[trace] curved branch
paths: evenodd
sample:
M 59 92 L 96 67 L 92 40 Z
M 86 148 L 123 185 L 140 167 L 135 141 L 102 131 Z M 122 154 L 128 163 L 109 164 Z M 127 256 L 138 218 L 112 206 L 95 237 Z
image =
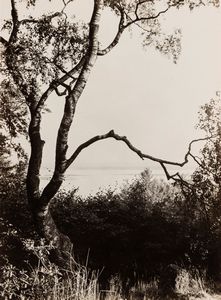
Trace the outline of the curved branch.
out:
M 85 56 L 83 56 L 77 65 L 74 67 L 69 71 L 64 74 L 66 75 L 64 75 L 55 81 L 53 81 L 42 95 L 36 107 L 36 111 L 40 111 L 43 107 L 45 103 L 45 102 L 53 91 L 57 92 L 56 91 L 56 89 L 60 86 L 67 80 L 71 78 L 73 79 L 73 75 L 79 72 L 82 68 L 84 64 L 85 60 Z
M 139 0 L 137 4 L 136 3 L 135 11 L 136 12 L 134 12 L 136 17 L 138 18 L 138 14 L 139 6 L 145 3 L 150 2 L 154 3 L 154 0 Z
M 103 56 L 110 52 L 118 43 L 125 29 L 133 24 L 137 24 L 138 26 L 144 30 L 146 30 L 140 26 L 139 25 L 138 23 L 141 21 L 147 20 L 145 21 L 156 19 L 162 14 L 166 13 L 169 9 L 170 7 L 169 5 L 166 9 L 159 12 L 156 15 L 147 17 L 139 17 L 138 14 L 138 9 L 140 4 L 147 2 L 149 2 L 149 0 L 143 0 L 145 1 L 140 1 L 136 6 L 135 12 L 134 12 L 136 17 L 137 18 L 133 19 L 127 15 L 124 10 L 119 6 L 115 6 L 117 7 L 119 11 L 121 16 L 119 24 L 117 33 L 115 37 L 111 43 L 110 42 L 109 46 L 102 50 L 99 50 L 98 53 L 99 56 Z M 124 24 L 125 22 L 125 13 L 127 16 L 127 17 L 131 19 L 131 21 L 126 24 Z
M 57 94 L 57 89 L 59 86 L 64 84 L 65 82 L 66 81 L 71 78 L 73 79 L 73 75 L 74 75 L 77 73 L 81 72 L 78 77 L 78 78 L 79 79 L 83 69 L 85 70 L 85 65 L 88 65 L 87 59 L 90 59 L 86 56 L 88 56 L 88 53 L 85 54 L 80 60 L 77 65 L 76 65 L 69 71 L 65 71 L 65 74 L 55 81 L 53 81 L 42 95 L 36 107 L 36 111 L 40 111 L 43 107 L 45 103 L 45 102 L 53 91 L 55 91 Z M 78 79 L 77 82 L 76 84 L 80 81 Z
M 41 204 L 46 205 L 50 202 L 51 198 L 56 194 L 62 183 L 64 178 L 63 175 L 66 169 L 67 160 L 66 158 L 66 154 L 68 147 L 68 136 L 71 125 L 73 121 L 74 116 L 77 103 L 86 85 L 88 78 L 96 60 L 99 45 L 98 42 L 98 34 L 99 24 L 101 16 L 101 12 L 103 5 L 103 0 L 94 0 L 94 7 L 90 23 L 89 38 L 89 46 L 86 54 L 83 60 L 83 65 L 81 69 L 80 73 L 76 81 L 74 88 L 68 91 L 68 95 L 66 97 L 64 112 L 59 128 L 57 138 L 56 147 L 55 168 L 54 173 L 52 178 L 48 184 L 44 189 L 41 196 L 40 200 Z
M 102 135 L 98 135 L 81 144 L 66 162 L 66 165 L 65 170 L 72 164 L 81 152 L 83 150 L 91 145 L 96 142 L 99 141 L 110 138 L 114 138 L 116 140 L 124 142 L 128 147 L 131 151 L 135 152 L 142 160 L 147 159 L 148 159 L 155 162 L 160 163 L 160 164 L 164 170 L 167 177 L 167 179 L 171 179 L 175 177 L 176 176 L 181 176 L 177 173 L 173 175 L 170 175 L 165 166 L 166 165 L 172 165 L 176 166 L 181 167 L 188 163 L 188 159 L 191 154 L 191 150 L 193 143 L 210 139 L 211 137 L 201 138 L 193 140 L 189 143 L 188 150 L 186 154 L 185 153 L 184 161 L 182 162 L 176 162 L 162 159 L 152 156 L 151 155 L 142 153 L 139 149 L 132 145 L 132 144 L 128 139 L 126 136 L 121 136 L 115 133 L 113 129 L 106 134 Z
M 98 55 L 101 56 L 105 55 L 111 51 L 118 43 L 125 28 L 124 27 L 125 15 L 124 10 L 120 7 L 119 6 L 117 7 L 120 13 L 120 21 L 118 26 L 118 30 L 116 35 L 112 42 L 109 45 L 109 46 L 102 50 L 100 50 L 98 51 Z

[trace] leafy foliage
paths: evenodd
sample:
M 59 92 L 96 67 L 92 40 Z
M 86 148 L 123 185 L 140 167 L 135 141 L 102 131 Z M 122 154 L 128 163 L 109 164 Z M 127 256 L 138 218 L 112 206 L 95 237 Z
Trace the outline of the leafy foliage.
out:
M 3 79 L 0 86 L 0 128 L 8 133 L 11 137 L 15 138 L 19 134 L 27 136 L 27 122 L 28 124 L 27 115 L 27 109 L 24 100 L 22 96 L 17 89 L 15 85 L 11 81 L 7 79 Z
M 63 1 L 64 7 L 61 11 L 56 11 L 49 14 L 43 14 L 40 18 L 36 19 L 32 16 L 20 21 L 19 30 L 16 43 L 10 45 L 10 51 L 6 51 L 5 55 L 12 60 L 14 64 L 13 68 L 18 70 L 22 76 L 24 83 L 27 87 L 34 84 L 36 85 L 36 93 L 40 91 L 37 88 L 50 83 L 66 73 L 71 67 L 75 65 L 86 52 L 89 38 L 88 24 L 75 17 L 71 17 L 64 12 L 70 1 Z M 181 34 L 178 29 L 173 33 L 164 32 L 161 25 L 162 21 L 161 14 L 165 13 L 172 7 L 179 8 L 185 5 L 192 9 L 201 5 L 210 4 L 215 6 L 219 6 L 219 0 L 197 1 L 192 1 L 188 0 L 184 1 L 161 1 L 157 0 L 153 1 L 140 1 L 136 0 L 126 1 L 105 0 L 104 5 L 111 8 L 118 16 L 124 15 L 124 22 L 123 26 L 130 28 L 136 25 L 140 28 L 144 39 L 143 44 L 146 46 L 152 45 L 160 52 L 169 56 L 176 62 L 179 56 L 181 49 Z M 12 20 L 6 20 L 2 29 L 11 32 L 13 27 Z M 25 0 L 27 7 L 38 5 L 35 0 Z
M 25 104 L 24 100 L 14 84 L 9 80 L 5 78 L 1 81 L 0 86 L 0 149 L 0 168 L 1 172 L 0 177 L 2 181 L 2 177 L 10 173 L 15 172 L 21 173 L 25 169 L 27 161 L 27 156 L 24 150 L 18 140 L 19 137 L 23 136 L 27 137 L 27 125 L 28 121 L 27 116 L 27 108 Z
M 200 157 L 195 157 L 198 166 L 192 176 L 192 182 L 191 189 L 184 190 L 187 203 L 186 208 L 186 215 L 190 217 L 188 222 L 195 222 L 196 218 L 201 221 L 198 230 L 198 235 L 204 235 L 204 241 L 201 246 L 202 249 L 207 249 L 207 256 L 211 258 L 208 262 L 210 271 L 213 276 L 220 276 L 221 268 L 220 253 L 221 229 L 221 209 L 220 211 L 221 199 L 221 105 L 218 93 L 216 98 L 210 100 L 210 102 L 201 107 L 199 114 L 199 121 L 197 128 L 202 130 L 208 139 L 202 149 Z
M 217 99 L 212 99 L 209 103 L 204 105 L 201 109 L 199 116 L 199 121 L 198 128 L 204 131 L 207 137 L 213 137 L 207 141 L 203 148 L 201 152 L 201 156 L 198 162 L 198 168 L 193 175 L 193 180 L 196 186 L 198 186 L 198 195 L 201 199 L 203 198 L 208 200 L 205 203 L 206 206 L 214 205 L 214 212 L 216 211 L 220 204 L 218 200 L 221 192 L 221 180 L 220 182 L 221 174 L 221 100 L 217 96 Z
M 12 46 L 11 52 L 13 53 L 10 58 L 12 59 L 17 69 L 22 71 L 22 76 L 24 81 L 27 86 L 37 84 L 36 89 L 41 87 L 43 84 L 47 84 L 58 78 L 61 74 L 65 73 L 65 69 L 76 64 L 80 57 L 84 54 L 86 47 L 86 41 L 85 37 L 86 31 L 86 26 L 84 26 L 79 23 L 72 23 L 68 22 L 65 16 L 60 13 L 56 13 L 52 16 L 48 15 L 43 15 L 39 20 L 35 20 L 32 18 L 25 20 L 18 37 L 18 43 Z
M 149 278 L 155 276 L 160 276 L 167 266 L 172 263 L 188 267 L 192 264 L 198 267 L 204 267 L 206 258 L 204 256 L 206 249 L 201 250 L 201 243 L 205 237 L 198 234 L 200 219 L 187 223 L 185 212 L 185 202 L 180 192 L 164 183 L 153 179 L 147 170 L 133 184 L 125 186 L 119 194 L 109 190 L 97 194 L 86 199 L 82 199 L 74 193 L 69 193 L 58 196 L 52 205 L 53 214 L 63 232 L 67 233 L 75 245 L 75 255 L 80 259 L 84 260 L 87 255 L 87 249 L 90 249 L 90 261 L 92 269 L 106 267 L 102 273 L 105 282 L 109 275 L 120 274 L 126 287 L 129 279 L 131 284 L 141 278 Z
M 219 7 L 219 1 L 215 0 L 202 1 L 202 0 L 197 1 L 189 0 L 175 0 L 161 1 L 157 0 L 153 1 L 144 1 L 136 0 L 124 1 L 106 0 L 104 5 L 111 7 L 114 12 L 118 15 L 120 11 L 125 13 L 126 24 L 136 25 L 140 30 L 143 37 L 143 47 L 152 46 L 158 51 L 172 59 L 176 63 L 179 57 L 181 50 L 181 33 L 180 29 L 175 29 L 174 32 L 165 32 L 162 28 L 162 20 L 161 15 L 163 15 L 170 9 L 175 8 L 179 9 L 184 6 L 188 6 L 190 10 L 192 10 L 203 5 L 208 5 L 210 4 Z
M 45 260 L 45 256 L 49 251 L 49 247 L 45 245 L 43 240 L 39 245 L 30 240 L 24 240 L 23 243 L 29 251 L 33 252 L 38 260 L 38 265 L 34 268 L 27 268 L 25 269 L 17 268 L 13 265 L 9 263 L 0 267 L 0 295 L 2 299 L 43 299 L 41 298 L 50 299 L 71 299 L 82 300 L 99 299 L 99 296 L 97 292 L 97 278 L 96 274 L 90 273 L 86 268 L 75 263 L 74 259 L 70 257 L 70 270 L 63 270 L 64 277 L 58 267 L 47 260 Z

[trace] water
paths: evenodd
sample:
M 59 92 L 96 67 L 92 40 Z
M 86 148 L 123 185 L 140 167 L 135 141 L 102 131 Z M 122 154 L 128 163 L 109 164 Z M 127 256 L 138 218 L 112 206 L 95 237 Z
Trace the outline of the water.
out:
M 65 180 L 62 186 L 66 190 L 78 188 L 78 194 L 85 196 L 90 194 L 94 194 L 100 190 L 106 189 L 109 187 L 119 189 L 127 182 L 133 181 L 144 169 L 77 169 L 65 175 Z M 50 173 L 45 171 L 41 178 L 41 187 L 45 186 L 50 179 Z
M 69 171 L 65 176 L 65 180 L 62 186 L 65 190 L 75 189 L 78 188 L 78 194 L 83 195 L 81 196 L 86 196 L 90 194 L 94 194 L 100 190 L 106 189 L 109 187 L 114 188 L 118 190 L 127 182 L 131 182 L 140 175 L 144 168 L 115 169 L 114 169 L 106 169 L 77 169 Z M 50 171 L 44 170 L 41 179 L 41 189 L 45 186 L 50 179 L 51 175 Z M 154 177 L 159 178 L 165 179 L 165 175 L 161 169 L 153 169 L 151 171 Z

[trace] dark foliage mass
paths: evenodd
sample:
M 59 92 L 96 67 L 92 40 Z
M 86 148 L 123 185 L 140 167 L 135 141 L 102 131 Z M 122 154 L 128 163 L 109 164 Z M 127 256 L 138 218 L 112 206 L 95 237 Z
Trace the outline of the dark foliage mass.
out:
M 108 272 L 112 274 L 119 273 L 124 277 L 136 280 L 140 276 L 153 276 L 160 272 L 163 266 L 178 260 L 180 261 L 185 260 L 183 244 L 185 244 L 185 238 L 181 232 L 181 228 L 177 226 L 180 221 L 175 212 L 182 203 L 180 197 L 165 184 L 152 181 L 149 172 L 144 172 L 139 180 L 137 180 L 131 185 L 127 186 L 119 193 L 109 190 L 100 193 L 95 196 L 83 200 L 71 194 L 67 195 L 62 205 L 59 196 L 53 203 L 53 211 L 56 219 L 60 220 L 59 224 L 62 230 L 67 232 L 76 247 L 75 250 L 77 255 L 80 255 L 82 259 L 86 258 L 88 249 L 90 249 L 90 260 L 93 268 L 100 268 L 105 267 L 104 273 Z M 174 199 L 176 204 L 172 203 Z
M 209 274 L 219 280 L 221 267 L 220 260 L 221 222 L 221 212 L 220 208 L 221 200 L 221 117 L 221 111 L 219 93 L 216 98 L 209 100 L 211 101 L 200 108 L 199 115 L 199 122 L 197 126 L 199 129 L 203 130 L 205 136 L 210 137 L 202 149 L 200 157 L 194 157 L 198 167 L 192 175 L 191 188 L 183 188 L 182 192 L 185 196 L 186 202 L 186 213 L 189 217 L 190 222 L 195 222 L 196 219 L 199 224 L 197 231 L 198 236 L 203 238 L 200 246 L 202 250 L 201 252 L 206 250 L 208 255 L 208 262 L 207 260 Z
M 109 275 L 120 274 L 125 282 L 129 278 L 133 283 L 140 279 L 147 279 L 157 276 L 162 277 L 169 265 L 174 264 L 180 267 L 205 269 L 213 250 L 208 247 L 208 234 L 206 222 L 201 219 L 199 210 L 195 212 L 199 217 L 192 220 L 192 215 L 188 215 L 186 209 L 188 203 L 178 190 L 162 182 L 158 182 L 151 177 L 149 172 L 145 171 L 141 176 L 130 185 L 126 185 L 122 191 L 118 193 L 108 190 L 86 199 L 82 199 L 73 193 L 68 193 L 65 197 L 61 194 L 55 199 L 52 205 L 54 217 L 58 221 L 60 229 L 69 235 L 75 246 L 75 253 L 78 260 L 85 261 L 89 250 L 89 261 L 92 268 L 104 269 L 102 273 L 104 277 Z M 210 239 L 215 238 L 210 235 Z
M 179 189 L 162 182 L 153 179 L 149 171 L 145 171 L 131 184 L 127 184 L 119 193 L 108 189 L 84 200 L 74 192 L 61 192 L 52 203 L 53 215 L 60 229 L 70 237 L 74 245 L 74 252 L 76 260 L 85 263 L 89 254 L 89 268 L 102 270 L 100 279 L 106 281 L 110 276 L 120 274 L 121 278 L 125 285 L 132 285 L 139 280 L 149 279 L 155 277 L 163 277 L 169 266 L 174 264 L 180 267 L 201 269 L 210 271 L 211 260 L 216 260 L 216 256 L 219 245 L 218 232 L 208 231 L 208 225 L 202 214 L 201 209 L 195 206 L 190 209 L 190 201 L 181 194 Z M 20 267 L 25 265 L 24 261 L 28 259 L 33 265 L 37 262 L 24 247 L 22 241 L 28 238 L 36 239 L 23 187 L 15 183 L 6 193 L 7 181 L 5 186 L 1 184 L 2 195 L 1 206 L 1 248 L 2 266 L 6 261 L 6 256 L 13 265 Z

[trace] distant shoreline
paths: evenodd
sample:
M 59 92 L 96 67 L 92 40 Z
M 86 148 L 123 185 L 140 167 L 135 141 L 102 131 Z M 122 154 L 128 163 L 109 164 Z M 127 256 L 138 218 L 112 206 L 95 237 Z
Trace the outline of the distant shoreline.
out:
M 92 194 L 96 194 L 100 190 L 104 190 L 108 188 L 111 188 L 119 190 L 126 182 L 131 182 L 137 178 L 146 168 L 84 168 L 78 168 L 72 169 L 65 175 L 65 180 L 62 186 L 63 189 L 68 190 L 78 188 L 78 194 L 85 196 Z M 167 180 L 163 170 L 158 169 L 150 169 L 153 178 Z M 46 172 L 42 172 L 41 179 L 42 184 L 41 187 L 43 188 L 51 178 L 52 174 L 48 169 L 45 169 Z M 182 174 L 186 176 L 190 175 L 194 171 L 189 169 L 190 170 L 183 170 Z

